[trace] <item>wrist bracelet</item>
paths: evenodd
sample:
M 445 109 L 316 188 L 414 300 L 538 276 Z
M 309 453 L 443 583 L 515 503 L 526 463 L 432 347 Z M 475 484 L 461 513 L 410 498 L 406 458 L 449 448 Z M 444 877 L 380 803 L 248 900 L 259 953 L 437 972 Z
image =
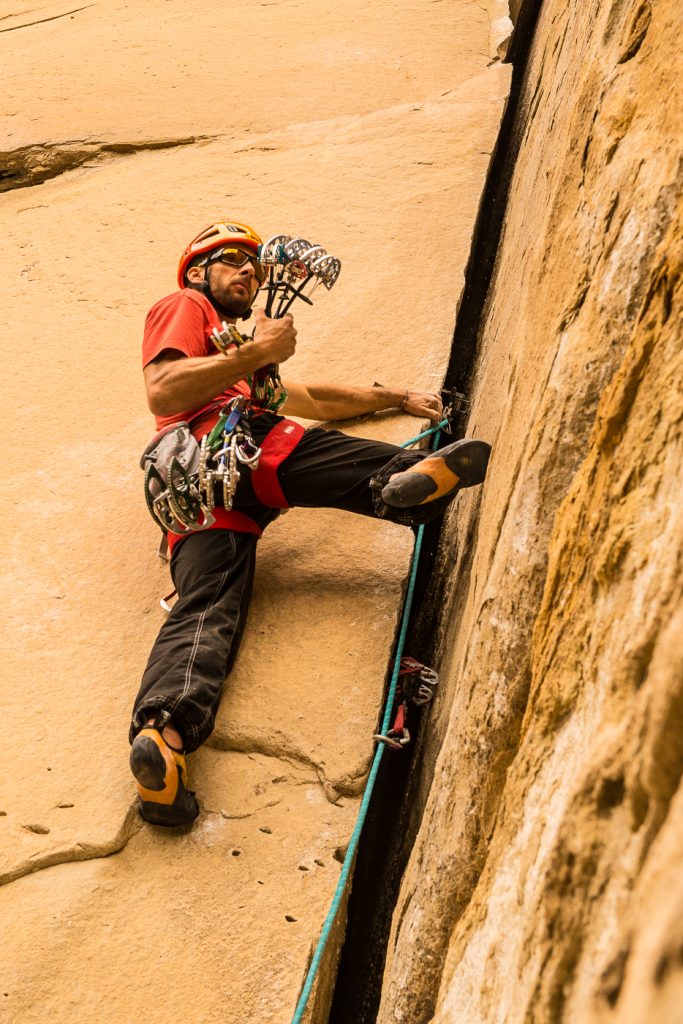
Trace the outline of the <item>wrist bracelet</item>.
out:
M 402 400 L 398 405 L 399 410 L 403 411 L 409 396 L 409 390 L 410 389 L 406 388 L 405 394 Z M 372 386 L 379 388 L 384 388 L 385 386 L 379 382 L 375 381 Z

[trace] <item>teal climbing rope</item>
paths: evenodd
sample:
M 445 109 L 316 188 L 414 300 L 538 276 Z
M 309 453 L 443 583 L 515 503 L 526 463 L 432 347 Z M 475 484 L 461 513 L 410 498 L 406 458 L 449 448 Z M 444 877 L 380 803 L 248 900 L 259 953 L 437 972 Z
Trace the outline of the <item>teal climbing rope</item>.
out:
M 445 418 L 437 424 L 420 433 L 407 441 L 403 442 L 400 446 L 402 448 L 407 448 L 411 446 L 429 435 L 436 434 L 435 441 L 433 447 L 435 447 L 438 442 L 438 436 L 443 428 L 449 425 L 449 420 Z
M 307 1005 L 345 889 L 366 816 L 385 746 L 381 742 L 376 749 L 356 822 L 349 843 L 331 905 L 325 919 L 317 945 L 310 964 L 291 1024 L 301 1024 Z M 417 530 L 411 561 L 408 587 L 405 599 L 391 680 L 388 691 L 380 733 L 385 734 L 390 727 L 392 711 L 395 700 L 400 668 L 410 617 L 424 532 L 424 525 L 420 525 Z M 433 448 L 437 448 L 441 430 L 449 423 L 446 419 L 402 444 L 403 449 L 430 435 L 434 435 Z

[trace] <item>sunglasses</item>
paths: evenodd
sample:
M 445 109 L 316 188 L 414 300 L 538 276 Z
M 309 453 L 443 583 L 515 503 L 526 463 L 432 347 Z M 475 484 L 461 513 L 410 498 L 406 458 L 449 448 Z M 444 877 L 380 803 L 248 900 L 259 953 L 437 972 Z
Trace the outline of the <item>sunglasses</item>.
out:
M 267 268 L 260 263 L 255 255 L 244 250 L 231 247 L 227 247 L 211 255 L 208 262 L 220 261 L 230 266 L 236 267 L 240 267 L 245 265 L 247 261 L 252 263 L 259 286 L 265 280 L 267 273 Z

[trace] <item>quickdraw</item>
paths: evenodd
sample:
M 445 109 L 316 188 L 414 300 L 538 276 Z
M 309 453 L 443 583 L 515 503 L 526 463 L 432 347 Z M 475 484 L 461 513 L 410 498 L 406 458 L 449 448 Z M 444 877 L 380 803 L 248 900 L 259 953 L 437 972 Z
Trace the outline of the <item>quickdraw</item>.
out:
M 393 749 L 402 750 L 410 743 L 411 737 L 407 725 L 409 705 L 421 706 L 431 702 L 434 696 L 434 690 L 439 681 L 436 671 L 408 656 L 401 657 L 397 691 L 398 706 L 392 727 L 382 734 L 374 734 L 373 739 L 378 743 L 382 743 Z
M 209 435 L 203 436 L 200 446 L 198 474 L 198 485 L 206 507 L 210 510 L 214 507 L 216 486 L 220 487 L 222 495 L 222 507 L 229 511 L 232 507 L 240 476 L 239 465 L 245 465 L 252 469 L 257 469 L 261 451 L 254 441 L 245 415 L 247 411 L 247 399 L 241 395 L 230 400 L 223 408 L 217 422 Z
M 406 725 L 408 713 L 408 705 L 404 702 L 399 704 L 393 725 L 385 734 L 374 734 L 373 739 L 377 742 L 381 742 L 393 749 L 401 750 L 410 743 L 411 738 L 410 733 Z
M 313 244 L 303 238 L 280 234 L 272 237 L 259 247 L 259 260 L 267 269 L 267 276 L 263 286 L 266 293 L 265 314 L 275 320 L 286 315 L 295 299 L 299 298 L 312 305 L 312 296 L 321 283 L 329 291 L 338 279 L 341 269 L 341 261 L 328 253 L 321 245 Z M 277 365 L 269 364 L 247 378 L 251 391 L 251 403 L 277 413 L 287 399 L 287 392 L 282 383 Z M 217 348 L 225 354 L 233 344 L 238 347 L 253 339 L 240 333 L 234 325 L 223 321 L 221 331 L 214 327 L 212 339 Z

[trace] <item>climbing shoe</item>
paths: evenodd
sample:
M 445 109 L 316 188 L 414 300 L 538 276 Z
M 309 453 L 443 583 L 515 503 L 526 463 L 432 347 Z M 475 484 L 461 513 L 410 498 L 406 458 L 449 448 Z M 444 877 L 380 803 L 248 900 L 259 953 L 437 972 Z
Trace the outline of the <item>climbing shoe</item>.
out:
M 163 724 L 148 724 L 136 736 L 131 747 L 130 766 L 137 783 L 140 813 L 143 819 L 152 824 L 169 827 L 188 825 L 198 816 L 199 808 L 194 793 L 186 788 L 187 770 L 184 752 L 171 747 L 162 736 Z
M 426 457 L 403 472 L 394 475 L 382 489 L 381 496 L 386 505 L 401 508 L 407 508 L 424 504 L 446 497 L 453 497 L 460 489 L 482 483 L 485 477 L 491 449 L 490 445 L 483 441 L 462 439 Z

